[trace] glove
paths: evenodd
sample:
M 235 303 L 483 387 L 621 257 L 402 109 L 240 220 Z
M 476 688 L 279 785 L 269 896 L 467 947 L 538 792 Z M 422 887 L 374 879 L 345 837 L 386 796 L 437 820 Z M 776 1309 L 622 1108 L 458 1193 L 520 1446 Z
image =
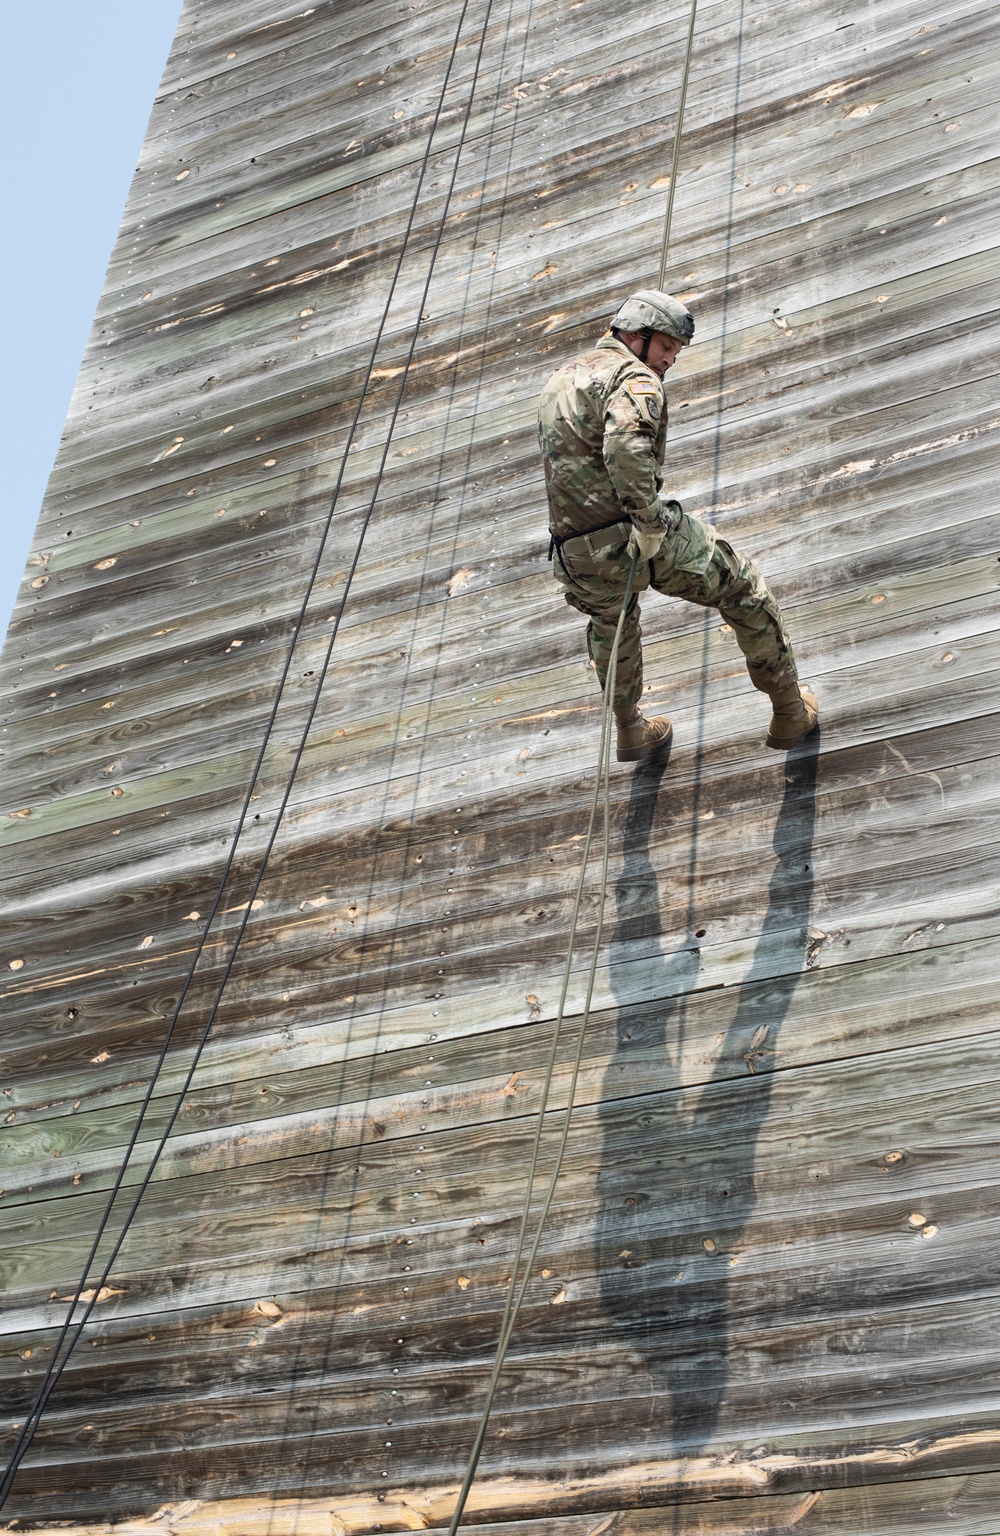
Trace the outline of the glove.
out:
M 659 551 L 666 535 L 666 530 L 662 528 L 641 528 L 633 523 L 632 529 L 625 552 L 631 557 L 640 558 L 648 561 L 653 559 Z

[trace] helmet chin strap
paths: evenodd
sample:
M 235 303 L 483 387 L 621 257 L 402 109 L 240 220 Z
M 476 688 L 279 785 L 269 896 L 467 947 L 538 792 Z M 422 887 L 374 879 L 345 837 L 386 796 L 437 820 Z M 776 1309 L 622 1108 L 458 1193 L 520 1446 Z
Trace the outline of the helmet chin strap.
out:
M 648 360 L 648 356 L 653 333 L 652 329 L 646 328 L 643 332 L 643 343 L 642 348 L 639 354 L 639 360 L 645 364 Z

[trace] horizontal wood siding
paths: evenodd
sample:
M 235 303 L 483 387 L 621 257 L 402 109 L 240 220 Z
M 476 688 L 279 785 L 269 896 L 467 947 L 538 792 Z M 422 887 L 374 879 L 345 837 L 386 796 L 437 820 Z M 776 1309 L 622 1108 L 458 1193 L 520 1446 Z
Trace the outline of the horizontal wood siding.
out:
M 164 1154 L 0 1518 L 22 1528 L 212 1536 L 332 1536 L 446 1526 L 475 1429 L 505 1300 L 558 993 L 599 732 L 598 695 L 580 627 L 551 583 L 533 411 L 550 368 L 601 332 L 620 296 L 655 279 L 688 15 L 686 0 L 644 8 L 571 0 L 469 0 L 444 98 L 459 0 L 186 0 L 77 384 L 2 661 L 0 1157 L 0 1451 L 8 1455 L 48 1362 L 206 924 L 286 661 L 289 672 L 227 885 L 111 1217 L 115 1233 L 178 1105 Z M 819 739 L 785 759 L 763 748 L 767 711 L 718 616 L 653 598 L 643 604 L 648 705 L 671 711 L 676 739 L 668 763 L 614 768 L 608 917 L 563 1172 L 503 1378 L 468 1516 L 484 1536 L 738 1536 L 795 1531 L 840 1536 L 1000 1536 L 997 1160 L 1000 765 L 997 6 L 965 0 L 701 1 L 667 278 L 697 314 L 697 340 L 670 376 L 669 487 L 759 562 L 775 586 L 823 713 Z M 545 1173 L 562 1123 L 600 890 L 589 874 L 542 1151 Z M 254 884 L 305 730 L 361 527 L 371 519 L 317 708 L 262 882 Z M 189 1088 L 191 1055 L 245 925 L 216 1019 Z M 295 628 L 342 464 L 343 476 L 311 599 Z M 409 221 L 410 234 L 378 348 L 371 352 Z

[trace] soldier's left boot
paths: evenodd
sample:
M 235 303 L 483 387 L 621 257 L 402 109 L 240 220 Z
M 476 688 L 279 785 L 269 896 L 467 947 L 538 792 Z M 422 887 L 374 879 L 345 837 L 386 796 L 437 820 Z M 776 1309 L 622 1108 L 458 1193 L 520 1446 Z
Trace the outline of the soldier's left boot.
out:
M 770 696 L 773 712 L 766 738 L 766 745 L 776 750 L 786 750 L 810 733 L 817 726 L 819 714 L 818 702 L 812 692 L 800 684 L 793 666 L 788 666 L 776 674 L 772 672 L 755 674 L 756 669 L 748 668 L 750 677 L 755 687 Z
M 637 705 L 624 708 L 615 708 L 614 713 L 616 725 L 616 757 L 619 762 L 639 761 L 655 750 L 667 746 L 672 739 L 673 729 L 670 719 L 664 716 L 646 719 Z

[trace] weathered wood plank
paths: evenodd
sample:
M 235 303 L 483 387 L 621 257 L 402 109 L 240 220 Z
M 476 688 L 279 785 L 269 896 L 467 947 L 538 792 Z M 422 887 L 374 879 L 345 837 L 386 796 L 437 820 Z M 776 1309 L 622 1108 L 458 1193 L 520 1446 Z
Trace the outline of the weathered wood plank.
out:
M 242 645 L 215 643 L 216 667 L 202 650 L 196 681 L 176 658 L 162 682 L 156 677 L 162 665 L 149 639 L 151 673 L 144 687 L 145 710 L 129 719 L 129 697 L 115 704 L 114 723 L 91 735 L 82 734 L 107 715 L 108 697 L 115 700 L 116 674 L 88 671 L 87 698 L 55 678 L 65 702 L 58 713 L 50 700 L 32 720 L 31 743 L 5 755 L 7 803 L 32 803 L 44 786 L 55 788 L 39 754 L 49 755 L 56 744 L 67 764 L 85 744 L 88 752 L 78 770 L 77 787 L 108 781 L 109 758 L 115 759 L 114 775 L 133 774 L 161 764 L 165 742 L 176 742 L 180 725 L 187 725 L 184 748 L 193 758 L 207 750 L 231 747 L 260 729 L 261 689 L 273 680 L 277 637 L 242 627 Z M 342 697 L 360 712 L 370 711 L 372 682 L 394 676 L 410 717 L 421 694 L 428 694 L 425 735 L 454 730 L 458 715 L 454 698 L 446 705 L 448 693 L 464 682 L 461 664 L 450 670 L 441 662 L 441 638 L 486 657 L 494 671 L 512 670 L 529 624 L 542 660 L 541 640 L 562 650 L 572 634 L 548 581 L 534 581 L 530 606 L 526 597 L 513 613 L 493 591 L 483 591 L 429 604 L 430 611 L 404 635 L 398 615 L 347 629 L 338 643 L 338 676 L 343 678 Z M 836 664 L 843 636 L 850 636 L 852 659 L 873 662 L 926 637 L 922 603 L 932 583 L 946 645 L 989 632 L 996 621 L 996 559 L 992 554 L 956 566 L 953 575 L 936 567 L 897 579 L 888 592 L 878 593 L 886 615 L 861 630 L 858 615 L 873 604 L 871 591 L 838 592 L 803 607 L 787 605 L 800 645 L 818 676 Z M 745 691 L 736 650 L 714 626 L 706 662 L 701 617 L 697 610 L 654 600 L 646 608 L 654 638 L 667 626 L 669 638 L 649 641 L 650 673 L 669 672 L 673 697 L 685 697 L 706 666 L 715 697 L 724 679 L 725 690 Z M 318 667 L 320 638 L 311 631 L 295 678 L 298 695 L 308 694 L 310 669 Z M 158 719 L 150 717 L 158 693 L 173 706 Z M 216 705 L 230 701 L 225 736 L 220 731 Z M 364 728 L 378 734 L 387 727 L 384 715 Z M 174 767 L 182 765 L 175 748 L 167 750 Z M 74 780 L 63 779 L 57 791 L 64 795 Z M 241 688 L 234 691 L 231 677 L 239 669 Z M 678 630 L 685 618 L 697 631 Z
M 994 1151 L 989 1105 L 995 1093 L 994 1039 L 951 1040 L 946 1069 L 937 1043 L 897 1051 L 890 1062 L 901 1083 L 889 1130 L 882 1096 L 887 1063 L 880 1053 L 786 1069 L 750 1081 L 745 1074 L 677 1088 L 678 1063 L 653 1087 L 629 1081 L 616 1062 L 631 1055 L 628 1029 L 615 1058 L 590 1067 L 574 1119 L 567 1163 L 546 1255 L 556 1253 L 567 1238 L 630 1246 L 640 1266 L 672 1290 L 686 1276 L 694 1305 L 712 1315 L 710 1276 L 732 1261 L 741 1266 L 731 1285 L 766 1285 L 788 1310 L 795 1292 L 811 1316 L 817 1300 L 810 1280 L 825 1246 L 839 1247 L 838 1270 L 825 1282 L 823 1303 L 855 1293 L 855 1268 L 868 1268 L 862 1307 L 880 1292 L 880 1272 L 897 1268 L 900 1241 L 921 1251 L 913 1272 L 896 1275 L 897 1294 L 934 1283 L 936 1269 L 966 1265 L 953 1284 L 978 1288 L 996 1258 L 989 1246 L 975 1266 L 965 1255 L 964 1226 L 987 1232 Z M 212 1233 L 213 1261 L 188 1260 L 195 1285 L 215 1286 L 223 1253 L 229 1280 L 248 1258 L 260 1286 L 282 1250 L 270 1233 L 291 1181 L 325 1187 L 323 1245 L 336 1271 L 345 1235 L 370 1238 L 380 1267 L 379 1233 L 407 1231 L 408 1211 L 422 1228 L 509 1207 L 511 1171 L 526 1168 L 535 1075 L 530 1056 L 515 1048 L 492 1081 L 469 1087 L 487 1100 L 487 1114 L 503 1104 L 508 1166 L 495 1168 L 496 1131 L 489 1124 L 457 1126 L 447 1082 L 424 1054 L 432 1080 L 393 1106 L 376 1106 L 338 1152 L 335 1119 L 314 1111 L 296 1147 L 264 1123 L 255 1144 L 251 1125 L 237 1125 L 226 1139 L 191 1132 L 186 1117 L 138 1219 L 144 1264 L 126 1284 L 127 1310 L 183 1305 L 173 1208 L 196 1200 L 202 1236 Z M 16 1247 L 1 1263 L 10 1304 L 36 1306 L 52 1285 L 65 1286 L 92 1232 L 97 1194 L 74 1201 L 68 1215 L 41 1215 L 30 1203 L 5 1218 Z M 292 1227 L 282 1263 L 283 1287 L 298 1268 Z M 929 1224 L 930 1244 L 906 1225 L 915 1205 Z M 795 1253 L 776 1259 L 787 1238 L 790 1199 L 795 1218 Z M 408 1142 L 384 1141 L 384 1126 L 393 1111 Z M 42 1165 L 39 1184 L 64 1195 L 69 1176 L 53 1181 Z M 665 1049 L 663 1013 L 643 1031 Z M 281 1107 L 281 1079 L 257 1088 Z M 637 1165 L 636 1153 L 651 1141 L 665 1150 Z M 316 1234 L 305 1268 L 317 1284 Z M 524 1085 L 504 1099 L 504 1072 Z M 906 1154 L 886 1160 L 890 1133 Z M 950 1136 L 963 1142 L 961 1155 L 947 1156 Z M 564 1285 L 581 1262 L 578 1256 L 560 1276 Z M 419 1146 L 425 1129 L 434 1133 L 431 1146 Z M 737 1015 L 737 1047 L 747 1048 Z M 172 1299 L 160 1295 L 167 1275 Z
M 990 760 L 971 773 L 908 771 L 904 749 L 901 759 L 885 752 L 895 771 L 878 775 L 868 788 L 865 825 L 855 831 L 860 796 L 854 786 L 821 797 L 819 835 L 813 834 L 806 817 L 789 806 L 789 847 L 811 848 L 824 872 L 818 904 L 834 905 L 846 920 L 852 911 L 875 908 L 892 891 L 891 876 L 917 858 L 944 871 L 950 861 L 970 859 L 996 819 Z M 319 875 L 330 855 L 327 847 L 288 866 L 276 861 L 248 937 L 247 953 L 266 945 L 270 963 L 296 964 L 296 955 L 309 954 L 318 940 L 349 951 L 362 946 L 373 966 L 381 934 L 394 929 L 393 964 L 405 967 L 413 953 L 435 954 L 443 916 L 455 906 L 440 872 L 433 883 L 423 879 L 415 911 L 400 903 L 399 884 L 412 866 L 413 850 L 389 844 L 375 852 L 362 845 L 358 864 L 348 863 L 343 839 L 336 840 L 339 881 L 332 887 Z M 496 845 L 484 826 L 466 851 L 431 845 L 436 865 L 445 858 L 473 861 L 461 881 L 461 916 L 446 919 L 449 955 L 511 942 L 509 925 L 556 946 L 569 918 L 564 862 L 545 857 L 535 838 L 520 838 L 516 847 Z M 774 821 L 769 815 L 755 821 L 755 798 L 698 797 L 704 825 L 699 834 L 698 922 L 704 926 L 711 912 L 711 943 L 732 942 L 745 923 L 742 907 L 763 866 L 773 864 Z M 95 976 L 110 965 L 129 963 L 181 969 L 187 963 L 198 921 L 190 914 L 206 890 L 201 876 L 170 891 L 170 905 L 153 921 L 148 910 L 157 888 L 139 889 L 107 917 L 108 938 L 89 952 Z M 668 950 L 690 937 L 691 914 L 663 911 L 651 868 L 678 869 L 689 859 L 692 807 L 675 800 L 671 819 L 654 829 L 655 799 L 649 798 L 632 813 L 646 823 L 642 855 L 649 896 L 622 905 L 621 921 L 646 912 L 647 938 L 655 944 L 661 935 L 673 935 Z M 64 948 L 77 926 L 62 915 L 50 923 L 33 903 L 19 924 L 15 905 L 8 904 L 8 932 L 30 970 L 14 987 L 26 991 L 64 972 Z M 865 891 L 838 901 L 833 893 L 854 877 L 858 848 L 865 848 L 870 881 Z M 235 897 L 227 903 L 220 938 L 235 928 L 242 906 Z M 637 855 L 626 848 L 624 863 L 614 859 L 613 875 L 625 876 Z M 741 857 L 733 861 L 733 826 L 741 826 Z M 80 936 L 95 918 L 90 902 L 81 914 Z M 346 893 L 354 887 L 366 892 L 363 906 Z M 797 882 L 790 866 L 786 882 L 791 900 Z M 916 838 L 912 830 L 918 806 L 924 822 Z M 62 902 L 79 903 L 79 891 L 69 890 Z M 565 820 L 565 835 L 572 839 L 573 815 Z M 897 850 L 901 836 L 908 840 L 905 858 Z M 433 841 L 448 837 L 448 828 L 440 827 Z M 754 787 L 766 793 L 767 775 Z M 313 892 L 303 900 L 303 879 Z
M 915 1485 L 884 1483 L 846 1490 L 826 1489 L 800 1493 L 634 1509 L 615 1509 L 603 1502 L 589 1514 L 483 1523 L 477 1520 L 472 1528 L 486 1536 L 593 1536 L 605 1519 L 616 1536 L 664 1536 L 775 1536 L 802 1528 L 800 1522 L 812 1512 L 814 1525 L 832 1536 L 853 1536 L 862 1520 L 876 1521 L 884 1536 L 921 1536 L 939 1530 L 946 1519 L 967 1536 L 999 1536 L 993 1502 L 996 1498 L 995 1478 L 989 1473 L 969 1477 L 926 1479 Z M 333 1516 L 350 1533 L 368 1530 L 374 1521 L 383 1529 L 412 1529 L 414 1506 L 405 1490 L 375 1497 L 372 1505 L 340 1499 L 236 1499 L 208 1504 L 190 1501 L 171 1511 L 171 1524 L 181 1536 L 199 1536 L 238 1528 L 248 1536 L 326 1536 Z M 447 1496 L 443 1492 L 439 1510 L 427 1510 L 427 1527 L 444 1527 L 448 1512 Z M 80 1536 L 111 1536 L 112 1527 L 103 1523 L 80 1526 Z M 140 1520 L 128 1524 L 137 1533 L 156 1529 Z M 58 1528 L 39 1531 L 39 1536 L 56 1536 Z
M 587 81 L 588 85 L 592 87 L 601 85 L 601 75 L 607 74 L 607 68 L 601 70 L 601 74 L 597 77 Z M 770 69 L 768 69 L 768 75 L 773 74 L 773 63 L 770 61 L 773 60 L 774 49 L 772 45 L 767 51 L 768 65 L 770 65 Z M 802 55 L 800 52 L 794 60 L 797 70 L 797 78 L 802 74 Z M 704 93 L 704 100 L 713 100 L 713 93 L 708 89 Z M 659 114 L 654 114 L 655 121 Z M 648 58 L 648 48 L 647 50 L 647 56 Z M 850 127 L 854 127 L 853 123 Z
M 911 768 L 926 777 L 922 780 L 933 800 L 938 796 L 938 780 L 940 776 L 941 752 L 928 758 L 917 745 L 906 740 L 896 749 L 900 756 L 879 746 L 871 756 L 864 776 L 872 785 L 883 785 L 881 793 L 889 786 L 883 783 L 888 772 L 890 784 L 894 776 L 906 776 Z M 440 865 L 440 874 L 433 873 L 433 868 L 423 875 L 421 888 L 425 893 L 420 900 L 434 899 L 438 914 L 446 910 L 454 903 L 449 898 L 447 887 L 449 883 L 446 863 L 449 852 L 447 845 L 448 834 L 452 828 L 442 826 L 435 832 L 425 828 L 424 839 L 430 834 L 432 851 L 434 842 L 438 840 L 446 845 L 432 857 L 432 866 Z M 396 869 L 406 869 L 397 863 L 398 855 L 393 852 L 394 847 L 405 851 L 408 839 L 404 833 L 402 838 L 390 836 L 380 840 L 378 857 L 383 866 L 382 878 L 385 882 L 385 896 L 391 892 L 393 880 L 397 878 Z M 553 851 L 547 855 L 552 878 L 561 883 L 564 879 L 569 880 L 572 867 L 572 840 L 567 847 L 565 833 L 562 838 L 555 836 Z M 143 974 L 139 968 L 162 965 L 162 956 L 158 959 L 156 950 L 150 955 L 141 952 L 137 955 L 133 974 Z M 38 984 L 29 978 L 23 981 L 19 979 L 10 984 L 11 995 L 22 995 L 29 998 Z M 84 971 L 75 990 L 74 1005 L 87 1011 L 87 994 L 86 971 Z M 541 816 L 537 824 L 537 838 L 543 845 L 546 840 L 553 842 L 543 818 L 547 813 L 545 800 L 539 806 Z M 357 872 L 356 880 L 358 884 L 369 884 L 372 876 L 366 870 L 367 854 L 361 844 L 362 863 Z M 733 792 L 728 786 L 723 790 L 720 784 L 721 795 L 718 801 L 708 802 L 709 807 L 724 811 L 726 802 Z M 849 758 L 845 765 L 844 783 L 853 782 L 858 770 L 856 762 Z M 491 840 L 487 825 L 484 829 L 486 839 L 481 851 L 477 846 L 476 862 L 481 864 L 483 855 L 490 847 Z M 528 864 L 537 859 L 539 849 L 537 844 L 529 843 L 525 851 Z M 942 733 L 941 750 L 948 751 L 951 734 L 947 729 Z M 571 807 L 563 813 L 568 821 L 567 832 L 571 831 L 574 812 Z M 49 1006 L 45 1000 L 46 990 L 43 982 L 40 995 L 43 1013 Z M 447 1019 L 456 1011 L 446 1003 L 442 1010 Z M 96 982 L 99 996 L 104 983 L 100 980 L 99 967 Z M 745 814 L 739 802 L 735 803 L 735 815 Z M 839 954 L 835 945 L 829 955 L 831 962 Z M 678 806 L 682 816 L 677 825 L 683 827 L 684 806 Z M 319 896 L 325 899 L 326 888 L 321 882 Z M 945 934 L 946 942 L 953 942 L 954 934 Z M 544 892 L 545 901 L 551 900 L 551 892 Z M 310 919 L 307 915 L 300 920 L 307 926 Z M 930 937 L 930 942 L 941 942 L 932 933 Z M 327 856 L 321 851 L 318 856 L 321 862 Z M 549 1008 L 552 1000 L 545 998 L 545 1007 Z M 57 980 L 62 973 L 58 970 L 53 978 Z M 78 899 L 71 891 L 70 900 Z M 561 791 L 560 798 L 565 799 L 565 791 Z M 919 943 L 927 942 L 927 938 L 920 938 Z M 991 728 L 987 723 L 987 739 Z M 334 913 L 340 912 L 340 908 L 335 906 Z M 481 1006 L 486 1000 L 481 994 Z M 558 854 L 558 864 L 553 862 Z M 703 795 L 704 791 L 699 789 L 698 794 Z M 332 893 L 336 899 L 336 887 Z M 521 1002 L 519 993 L 516 1001 Z M 801 957 L 795 967 L 801 964 Z M 310 886 L 315 882 L 309 879 Z M 766 778 L 761 785 L 767 784 Z M 561 894 L 559 900 L 565 900 Z M 185 907 L 185 913 L 191 909 Z M 107 1003 L 101 1011 L 106 1010 Z M 429 878 L 432 884 L 427 884 Z
M 995 1218 L 997 566 L 995 352 L 995 7 L 917 3 L 756 13 L 721 0 L 701 10 L 675 228 L 675 275 L 699 314 L 698 343 L 672 382 L 671 476 L 772 576 L 825 709 L 821 753 L 783 762 L 759 747 L 764 713 L 720 627 L 677 605 L 645 604 L 651 703 L 669 702 L 678 740 L 665 774 L 615 773 L 609 921 L 563 1180 L 514 1346 L 471 1517 L 486 1529 L 914 1531 L 995 1526 Z M 72 1362 L 8 1507 L 23 1519 L 91 1522 L 193 1498 L 204 1530 L 300 1527 L 353 1530 L 446 1523 L 496 1337 L 596 741 L 597 693 L 545 569 L 532 402 L 543 374 L 606 321 L 614 295 L 652 275 L 682 51 L 683 7 L 673 4 L 654 42 L 639 12 L 517 0 L 496 12 L 417 358 L 333 673 L 233 980 L 181 1120 L 84 1345 Z M 4 990 L 0 1377 L 20 1412 L 44 1364 L 195 941 L 267 710 L 405 218 L 458 10 L 438 3 L 316 6 L 189 0 L 150 127 L 6 652 Z M 324 584 L 308 619 L 231 893 L 139 1150 L 162 1125 L 280 791 L 337 590 Z M 406 264 L 320 582 L 339 580 L 371 482 L 427 259 L 417 247 Z M 415 232 L 423 248 L 438 217 L 479 7 L 474 6 Z M 559 1053 L 554 1105 L 565 1103 L 569 1038 Z M 571 1023 L 581 1008 L 582 943 L 571 986 Z

